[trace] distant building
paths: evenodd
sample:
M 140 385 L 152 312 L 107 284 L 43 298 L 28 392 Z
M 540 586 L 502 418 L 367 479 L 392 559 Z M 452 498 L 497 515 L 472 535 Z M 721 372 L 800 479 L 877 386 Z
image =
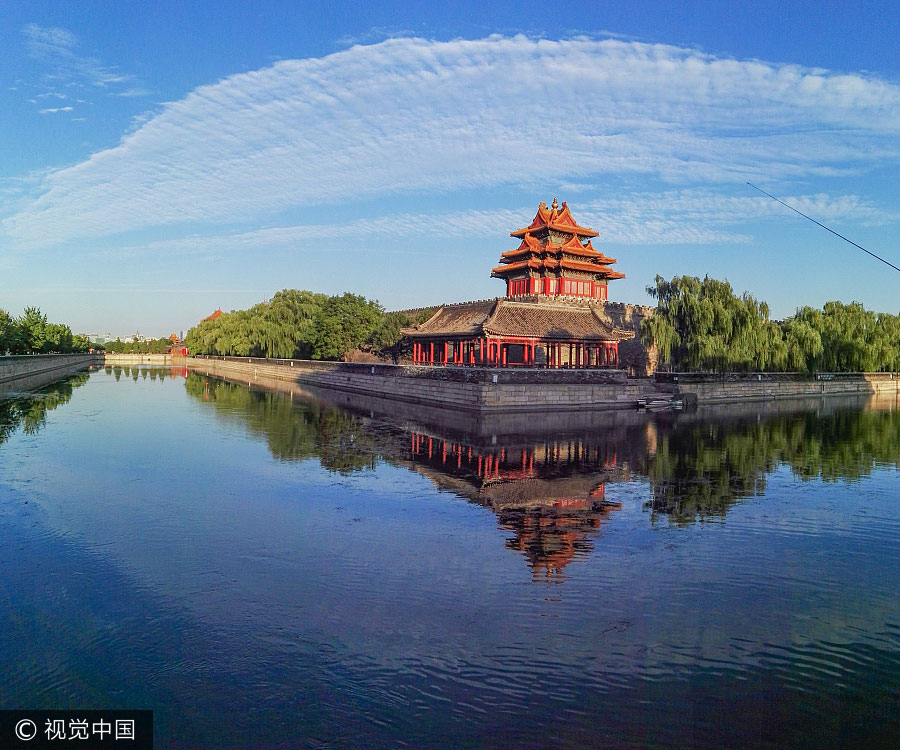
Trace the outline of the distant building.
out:
M 222 316 L 224 312 L 220 309 L 218 309 L 210 315 L 204 318 L 203 318 L 201 322 L 209 320 L 214 320 Z

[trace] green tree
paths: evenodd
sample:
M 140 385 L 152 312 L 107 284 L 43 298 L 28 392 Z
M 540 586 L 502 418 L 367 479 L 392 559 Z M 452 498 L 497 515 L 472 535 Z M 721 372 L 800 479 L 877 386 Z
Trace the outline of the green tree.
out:
M 38 353 L 43 351 L 48 343 L 47 334 L 47 316 L 41 313 L 37 307 L 27 307 L 17 322 L 19 330 L 19 347 L 22 353 Z
M 313 350 L 314 357 L 321 359 L 340 359 L 348 362 L 350 353 L 368 341 L 380 322 L 383 311 L 378 303 L 350 293 L 341 296 L 330 297 L 321 308 L 318 315 Z
M 769 369 L 782 365 L 787 358 L 787 350 L 777 324 L 769 321 L 769 306 L 746 293 L 737 297 L 728 282 L 713 279 L 682 276 L 668 281 L 657 275 L 654 287 L 647 287 L 648 293 L 659 301 L 655 314 L 642 321 L 641 336 L 646 345 L 656 344 L 661 360 L 676 368 L 688 370 L 725 372 L 734 370 Z

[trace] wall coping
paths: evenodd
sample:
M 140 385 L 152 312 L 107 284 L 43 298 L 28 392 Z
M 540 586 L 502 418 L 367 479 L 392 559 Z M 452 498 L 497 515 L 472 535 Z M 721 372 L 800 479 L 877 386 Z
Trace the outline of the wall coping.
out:
M 514 368 L 488 368 L 476 366 L 458 366 L 399 365 L 379 363 L 347 363 L 343 362 L 212 355 L 191 355 L 190 359 L 201 361 L 228 361 L 265 366 L 291 367 L 306 371 L 361 375 L 375 375 L 402 378 L 407 377 L 455 382 L 513 384 L 544 383 L 585 383 L 604 384 L 625 383 L 627 379 L 626 370 L 600 369 L 559 369 L 518 367 Z
M 815 373 L 773 372 L 729 373 L 722 374 L 689 372 L 655 372 L 653 378 L 656 383 L 681 384 L 700 384 L 770 382 L 815 382 L 841 380 L 893 380 L 900 379 L 900 373 L 884 372 L 819 372 Z

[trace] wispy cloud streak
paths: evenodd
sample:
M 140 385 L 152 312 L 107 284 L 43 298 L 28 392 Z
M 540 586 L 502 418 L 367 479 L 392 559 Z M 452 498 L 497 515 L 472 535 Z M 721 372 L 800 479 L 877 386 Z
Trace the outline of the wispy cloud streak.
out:
M 300 250 L 305 252 L 343 253 L 348 244 L 352 244 L 356 254 L 372 251 L 384 256 L 384 239 L 437 237 L 469 243 L 483 241 L 496 252 L 502 251 L 505 242 L 510 250 L 519 242 L 507 236 L 511 230 L 529 222 L 535 206 L 524 206 L 517 209 L 472 210 L 435 214 L 406 213 L 334 224 L 308 224 L 273 227 L 229 234 L 197 235 L 118 248 L 106 253 L 117 256 L 181 256 L 226 257 L 235 253 L 245 258 L 268 257 L 273 251 Z M 780 215 L 781 207 L 766 198 L 727 198 L 706 191 L 688 190 L 636 194 L 628 198 L 588 202 L 580 206 L 576 218 L 599 232 L 596 244 L 655 245 L 739 244 L 750 241 L 750 237 L 730 228 L 750 220 Z M 887 217 L 854 195 L 837 199 L 817 195 L 789 197 L 792 205 L 803 206 L 827 220 L 846 219 L 883 222 Z M 429 250 L 421 249 L 416 254 L 425 254 Z
M 134 76 L 103 64 L 96 58 L 79 53 L 79 39 L 67 29 L 56 27 L 45 27 L 29 23 L 22 30 L 28 56 L 37 62 L 41 71 L 41 87 L 46 89 L 32 100 L 51 97 L 66 101 L 72 91 L 81 89 L 102 90 L 107 93 L 125 97 L 143 96 L 149 92 L 137 82 Z M 74 106 L 56 108 L 45 108 L 40 110 L 41 114 L 72 111 Z M 84 103 L 82 99 L 75 103 Z
M 4 232 L 27 247 L 190 222 L 233 226 L 235 222 L 261 223 L 281 212 L 321 204 L 343 205 L 369 197 L 553 182 L 589 182 L 604 178 L 645 176 L 680 187 L 851 173 L 900 160 L 900 86 L 862 75 L 841 75 L 794 66 L 719 58 L 688 49 L 613 40 L 555 41 L 494 37 L 483 40 L 440 43 L 404 38 L 347 50 L 319 59 L 291 60 L 202 87 L 142 123 L 117 146 L 48 176 L 30 204 L 3 220 Z M 690 211 L 679 217 L 669 208 L 672 225 L 644 226 L 644 231 L 678 243 L 743 239 L 705 224 L 688 231 Z M 67 36 L 40 42 L 53 49 L 71 49 Z

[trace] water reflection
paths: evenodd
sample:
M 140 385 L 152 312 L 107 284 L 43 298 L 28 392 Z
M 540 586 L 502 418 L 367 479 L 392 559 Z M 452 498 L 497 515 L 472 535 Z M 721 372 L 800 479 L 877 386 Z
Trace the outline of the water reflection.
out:
M 242 385 L 214 379 L 192 372 L 186 377 L 185 388 L 190 395 L 213 406 L 221 418 L 241 423 L 253 434 L 263 438 L 273 456 L 280 460 L 295 461 L 318 459 L 323 468 L 343 474 L 347 474 L 373 467 L 379 458 L 386 458 L 391 454 L 389 436 L 383 431 L 370 429 L 367 420 L 324 403 L 310 401 L 296 403 L 281 393 L 251 389 Z
M 17 399 L 0 401 L 0 444 L 4 443 L 20 426 L 26 434 L 35 434 L 45 425 L 48 412 L 68 403 L 74 390 L 88 382 L 90 376 L 87 372 L 69 377 L 63 381 L 29 394 L 20 394 Z
M 613 445 L 583 439 L 547 440 L 537 445 L 531 443 L 498 447 L 451 441 L 413 430 L 410 434 L 411 469 L 425 475 L 438 486 L 452 489 L 456 493 L 493 510 L 502 529 L 514 533 L 505 546 L 522 554 L 527 560 L 535 580 L 564 581 L 563 569 L 573 560 L 587 556 L 594 549 L 590 537 L 598 533 L 613 511 L 622 509 L 621 503 L 606 501 L 605 496 L 606 481 L 621 479 Z
M 545 421 L 532 415 L 475 419 L 411 408 L 379 418 L 375 400 L 320 393 L 317 399 L 295 383 L 281 394 L 166 369 L 120 368 L 118 385 L 111 370 L 97 375 L 34 439 L 20 431 L 0 448 L 0 647 L 2 705 L 154 707 L 161 746 L 194 747 L 591 747 L 895 746 L 900 733 L 896 710 L 900 660 L 900 612 L 895 587 L 900 520 L 896 498 L 896 404 L 853 400 L 708 409 L 694 414 L 582 413 Z
M 802 480 L 853 481 L 870 474 L 878 465 L 896 467 L 900 458 L 900 416 L 895 397 L 835 400 L 822 403 L 818 410 L 791 411 L 783 409 L 742 414 L 738 412 L 711 421 L 709 412 L 675 417 L 665 428 L 658 431 L 657 448 L 646 464 L 653 492 L 647 507 L 655 520 L 664 514 L 672 523 L 683 524 L 724 517 L 732 505 L 746 498 L 762 495 L 766 491 L 767 479 L 780 465 L 788 467 L 794 476 Z
M 189 394 L 212 405 L 222 418 L 242 423 L 251 433 L 264 438 L 273 456 L 282 460 L 318 460 L 322 467 L 345 475 L 375 467 L 379 461 L 403 466 L 430 479 L 437 487 L 493 510 L 502 529 L 512 533 L 505 545 L 525 557 L 535 580 L 563 581 L 565 566 L 592 553 L 596 537 L 622 506 L 618 499 L 608 497 L 609 488 L 643 478 L 651 489 L 643 505 L 652 522 L 680 525 L 723 519 L 735 503 L 764 494 L 769 477 L 781 466 L 787 466 L 796 478 L 852 481 L 868 474 L 878 465 L 897 466 L 900 459 L 900 418 L 895 399 L 853 398 L 814 402 L 781 403 L 775 406 L 747 404 L 690 413 L 605 412 L 592 415 L 573 414 L 568 432 L 555 423 L 553 433 L 510 434 L 506 417 L 498 417 L 495 433 L 489 421 L 480 423 L 477 435 L 463 432 L 453 414 L 441 425 L 439 409 L 416 421 L 398 405 L 402 415 L 375 416 L 371 398 L 307 391 L 290 384 L 285 394 L 189 373 L 185 383 Z M 329 402 L 329 397 L 341 400 L 340 408 Z
M 158 367 L 143 365 L 116 365 L 105 365 L 103 369 L 107 375 L 112 375 L 118 383 L 123 376 L 137 382 L 139 377 L 145 380 L 164 382 L 167 378 L 172 381 L 180 377 L 185 379 L 190 375 L 187 367 Z

